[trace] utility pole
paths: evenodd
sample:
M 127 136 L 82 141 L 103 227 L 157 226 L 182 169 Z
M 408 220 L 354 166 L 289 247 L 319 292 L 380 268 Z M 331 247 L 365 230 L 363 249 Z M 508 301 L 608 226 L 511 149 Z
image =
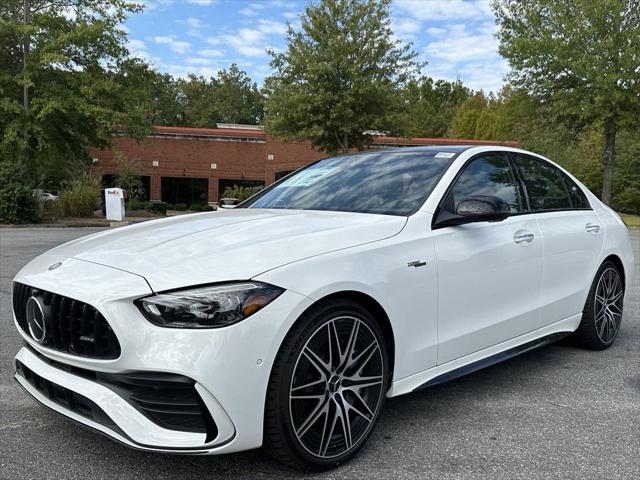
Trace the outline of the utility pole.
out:
M 23 175 L 26 175 L 27 169 L 31 159 L 31 154 L 30 145 L 31 141 L 30 136 L 30 120 L 29 122 L 30 110 L 29 87 L 27 68 L 27 61 L 30 50 L 30 35 L 27 30 L 30 20 L 30 5 L 29 0 L 23 0 L 23 22 L 25 30 L 23 44 L 23 107 L 25 112 L 24 137 L 24 153 L 26 162 L 22 162 Z
M 23 105 L 25 112 L 29 113 L 29 89 L 27 81 L 27 58 L 29 54 L 30 48 L 30 38 L 29 34 L 25 32 L 23 46 L 23 79 L 24 83 L 23 88 Z M 23 23 L 26 28 L 30 21 L 29 9 L 30 7 L 29 0 L 23 0 Z

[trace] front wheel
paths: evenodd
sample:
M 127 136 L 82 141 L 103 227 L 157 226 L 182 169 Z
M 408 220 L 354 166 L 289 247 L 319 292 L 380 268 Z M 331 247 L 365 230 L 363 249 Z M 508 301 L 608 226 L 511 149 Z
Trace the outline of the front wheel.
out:
M 623 314 L 624 283 L 617 265 L 610 261 L 605 261 L 599 269 L 592 284 L 584 310 L 581 322 L 574 335 L 575 340 L 580 346 L 597 350 L 602 350 L 612 345 L 619 331 Z
M 352 458 L 366 441 L 378 419 L 384 400 L 389 373 L 386 346 L 379 326 L 368 311 L 353 302 L 338 300 L 314 307 L 301 317 L 285 340 L 276 358 L 269 384 L 265 414 L 265 448 L 279 461 L 301 469 L 319 470 L 334 467 Z

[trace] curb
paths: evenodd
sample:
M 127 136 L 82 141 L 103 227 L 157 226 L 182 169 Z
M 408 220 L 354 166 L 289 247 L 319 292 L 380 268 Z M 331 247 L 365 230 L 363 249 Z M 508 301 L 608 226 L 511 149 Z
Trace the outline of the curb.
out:
M 21 228 L 75 228 L 73 227 L 82 228 L 111 228 L 145 222 L 146 221 L 165 217 L 152 217 L 142 220 L 128 220 L 124 223 L 107 221 L 103 222 L 91 221 L 72 223 L 67 223 L 63 222 L 57 223 L 41 223 L 19 224 L 0 224 L 0 229 Z

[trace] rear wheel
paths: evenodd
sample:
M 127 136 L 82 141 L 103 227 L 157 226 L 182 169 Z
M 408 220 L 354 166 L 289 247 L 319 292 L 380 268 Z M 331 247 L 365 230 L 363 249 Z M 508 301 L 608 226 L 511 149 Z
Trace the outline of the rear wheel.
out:
M 299 320 L 284 342 L 275 361 L 268 390 L 265 414 L 265 447 L 277 460 L 301 469 L 327 469 L 343 463 L 353 457 L 366 441 L 378 419 L 388 383 L 388 362 L 385 344 L 380 328 L 368 311 L 357 304 L 347 301 L 339 300 L 314 307 Z
M 617 265 L 610 261 L 606 261 L 599 269 L 592 284 L 584 310 L 582 320 L 578 329 L 575 333 L 574 338 L 579 345 L 587 348 L 601 350 L 609 347 L 615 340 L 619 331 L 623 313 L 624 282 Z

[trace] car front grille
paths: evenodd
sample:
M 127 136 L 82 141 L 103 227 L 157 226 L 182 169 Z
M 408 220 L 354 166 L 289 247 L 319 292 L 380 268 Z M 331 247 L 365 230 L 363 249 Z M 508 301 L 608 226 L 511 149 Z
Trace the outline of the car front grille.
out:
M 66 409 L 117 431 L 119 430 L 115 424 L 98 405 L 86 397 L 50 381 L 42 377 L 31 370 L 19 361 L 16 361 L 16 371 L 30 384 L 39 392 L 53 402 L 64 407 Z
M 73 355 L 102 359 L 114 359 L 120 356 L 120 345 L 116 336 L 108 322 L 97 309 L 83 302 L 16 282 L 13 283 L 13 308 L 16 319 L 20 327 L 26 334 L 31 336 L 27 316 L 27 303 L 31 297 L 35 297 L 43 308 L 45 328 L 45 336 L 39 343 L 46 347 Z

